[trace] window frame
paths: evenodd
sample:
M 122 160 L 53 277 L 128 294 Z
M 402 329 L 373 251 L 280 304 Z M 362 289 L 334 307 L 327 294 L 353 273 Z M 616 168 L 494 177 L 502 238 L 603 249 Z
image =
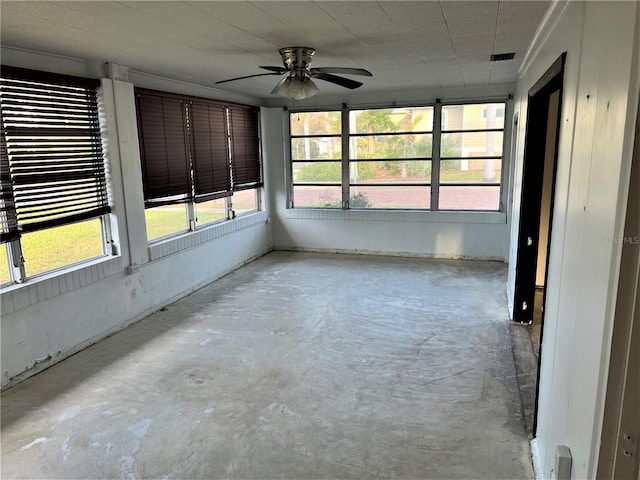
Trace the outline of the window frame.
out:
M 349 149 L 347 144 L 346 147 L 343 136 L 345 131 L 344 116 L 342 109 L 331 109 L 329 110 L 322 110 L 323 113 L 340 113 L 341 123 L 339 133 L 329 133 L 301 135 L 297 134 L 291 134 L 291 128 L 289 128 L 290 135 L 289 148 L 289 173 L 291 179 L 289 193 L 290 199 L 288 203 L 293 209 L 295 189 L 296 186 L 327 187 L 340 189 L 341 193 L 341 207 L 298 207 L 301 208 L 334 208 L 332 209 L 344 208 L 344 192 L 345 188 L 344 179 L 344 168 L 345 148 Z M 293 159 L 293 153 L 292 144 L 294 139 L 305 139 L 308 138 L 336 138 L 340 139 L 340 158 L 325 160 L 311 159 Z M 293 175 L 293 163 L 340 163 L 340 180 L 335 182 L 295 182 Z M 303 110 L 299 113 L 314 113 L 320 111 L 309 111 Z M 299 112 L 297 110 L 289 113 L 292 115 Z
M 348 184 L 349 191 L 347 201 L 347 208 L 358 208 L 350 205 L 352 197 L 351 192 L 352 187 L 359 188 L 376 187 L 405 188 L 411 190 L 427 189 L 428 193 L 425 192 L 425 197 L 428 197 L 430 207 L 432 200 L 432 184 L 434 148 L 433 140 L 434 136 L 435 119 L 436 109 L 430 105 L 424 105 L 420 106 L 405 106 L 401 107 L 395 106 L 367 108 L 349 108 L 346 114 L 349 124 L 349 146 L 347 162 L 349 171 Z M 351 133 L 351 112 L 359 111 L 390 110 L 405 108 L 432 108 L 432 130 L 401 131 L 393 132 L 357 132 Z M 356 138 L 377 137 L 408 136 L 411 135 L 424 135 L 431 136 L 431 149 L 430 156 L 426 157 L 400 157 L 364 159 L 351 158 L 351 140 Z M 395 161 L 424 161 L 429 162 L 431 170 L 429 182 L 390 182 L 382 184 L 372 184 L 352 182 L 351 177 L 351 165 L 366 161 L 377 162 L 385 162 L 390 160 Z M 402 206 L 397 208 L 367 208 L 375 210 L 427 210 Z
M 190 177 L 190 190 L 185 197 L 173 200 L 169 196 L 164 199 L 148 200 L 145 192 L 145 211 L 155 207 L 184 204 L 186 212 L 184 228 L 149 240 L 149 232 L 147 228 L 147 241 L 150 245 L 205 228 L 262 210 L 261 193 L 264 183 L 261 128 L 261 119 L 259 109 L 254 106 L 222 101 L 135 87 L 138 138 L 140 147 L 143 184 L 146 184 L 145 173 L 146 164 L 142 126 L 142 118 L 139 101 L 140 95 L 150 95 L 182 102 L 183 123 L 182 127 Z M 223 110 L 225 143 L 224 148 L 226 152 L 225 166 L 228 177 L 228 188 L 222 191 L 198 194 L 198 173 L 199 165 L 196 152 L 196 132 L 202 130 L 194 126 L 193 105 L 221 108 Z M 256 134 L 254 147 L 257 154 L 257 181 L 236 183 L 235 178 L 239 173 L 237 169 L 246 165 L 247 160 L 243 150 L 239 155 L 236 163 L 236 146 L 241 143 L 244 148 L 246 142 L 240 142 L 233 130 L 237 127 L 233 111 L 239 111 L 243 116 L 245 111 L 254 111 L 256 118 Z M 225 199 L 225 217 L 203 223 L 199 222 L 197 216 L 197 205 L 214 199 Z M 233 194 L 244 191 L 254 191 L 255 209 L 240 213 L 236 212 L 233 205 Z M 246 130 L 242 130 L 241 134 L 246 134 Z
M 508 153 L 505 148 L 510 127 L 506 121 L 510 107 L 510 96 L 505 95 L 500 97 L 442 101 L 438 99 L 434 101 L 421 104 L 401 104 L 352 106 L 342 105 L 342 131 L 341 136 L 343 148 L 342 163 L 342 210 L 430 212 L 484 214 L 502 214 L 506 213 L 505 185 L 508 180 L 509 165 L 507 163 Z M 351 111 L 403 108 L 426 108 L 433 107 L 433 118 L 431 163 L 430 202 L 429 208 L 355 208 L 349 206 L 350 184 L 349 166 L 352 161 L 349 154 L 349 141 L 351 136 L 361 136 L 349 133 L 349 115 Z M 494 184 L 472 182 L 442 183 L 440 179 L 440 171 L 441 161 L 453 159 L 448 157 L 441 158 L 441 142 L 443 133 L 460 132 L 470 133 L 471 130 L 481 132 L 493 131 L 502 133 L 502 147 L 500 156 L 493 156 L 492 160 L 500 160 L 501 166 L 500 180 Z M 491 103 L 504 105 L 504 114 L 502 128 L 486 129 L 443 129 L 443 116 L 449 113 L 442 108 L 449 106 L 485 105 Z M 440 187 L 451 187 L 449 186 L 466 187 L 499 187 L 498 209 L 440 209 Z M 329 107 L 325 108 L 313 107 L 287 110 L 285 122 L 288 128 L 289 140 L 286 152 L 288 156 L 287 180 L 288 188 L 287 209 L 311 209 L 332 210 L 325 207 L 295 206 L 293 188 L 295 184 L 292 169 L 292 138 L 301 136 L 291 134 L 291 117 L 297 113 L 319 113 L 337 111 L 338 109 Z M 401 187 L 412 187 L 417 184 L 402 184 Z
M 2 108 L 12 112 L 9 117 L 24 119 L 25 124 L 20 127 L 27 133 L 24 138 L 32 142 L 10 146 L 15 120 L 2 121 L 3 176 L 10 176 L 5 186 L 9 186 L 11 206 L 7 207 L 7 191 L 3 192 L 3 205 L 0 217 L 4 229 L 10 225 L 9 216 L 17 220 L 15 231 L 10 228 L 4 235 L 8 236 L 2 243 L 7 262 L 9 279 L 1 284 L 2 288 L 24 283 L 52 273 L 112 256 L 117 249 L 111 233 L 108 164 L 100 117 L 101 87 L 100 80 L 2 65 L 3 82 L 19 82 L 7 89 L 8 101 Z M 101 254 L 32 274 L 27 276 L 21 236 L 31 233 L 48 231 L 57 228 L 94 220 L 100 221 L 100 240 Z M 21 182 L 38 193 L 33 197 L 23 195 L 23 206 L 17 205 L 14 199 L 16 174 L 28 179 L 29 166 L 24 167 L 20 157 L 25 146 L 41 149 L 29 159 L 43 166 L 33 184 Z M 20 219 L 19 209 L 28 207 L 33 201 L 43 213 L 34 222 L 27 219 L 25 224 Z M 76 187 L 55 184 L 55 189 L 51 184 L 68 170 L 77 177 L 72 182 Z M 32 99 L 24 95 L 25 104 L 16 103 L 11 97 L 24 88 Z M 72 205 L 64 208 L 52 201 L 59 198 Z M 25 106 L 29 107 L 23 117 L 17 113 Z M 84 207 L 90 199 L 96 204 L 92 208 Z M 53 158 L 60 158 L 63 163 L 53 164 Z M 65 195 L 65 187 L 71 193 L 70 197 Z M 17 155 L 18 159 L 10 160 L 11 155 Z M 41 102 L 46 97 L 51 104 Z M 16 131 L 18 138 L 24 135 Z M 66 150 L 60 152 L 61 144 Z M 68 151 L 67 156 L 59 156 Z

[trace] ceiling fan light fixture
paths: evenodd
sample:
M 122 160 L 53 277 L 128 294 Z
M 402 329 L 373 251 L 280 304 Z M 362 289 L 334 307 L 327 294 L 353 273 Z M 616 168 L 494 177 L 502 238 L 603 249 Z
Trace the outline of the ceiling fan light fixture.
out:
M 278 88 L 275 93 L 284 97 L 292 99 L 301 100 L 309 98 L 319 92 L 319 89 L 311 79 L 307 77 L 300 77 L 296 75 L 292 75 L 285 80 Z

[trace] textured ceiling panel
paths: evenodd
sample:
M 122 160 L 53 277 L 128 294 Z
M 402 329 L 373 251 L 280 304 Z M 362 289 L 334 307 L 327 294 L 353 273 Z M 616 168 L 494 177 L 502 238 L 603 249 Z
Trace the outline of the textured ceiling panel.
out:
M 138 71 L 209 86 L 219 80 L 260 73 L 259 65 L 282 65 L 277 49 L 287 46 L 306 46 L 317 48 L 312 66 L 338 66 L 367 68 L 374 74 L 373 78 L 357 77 L 364 82 L 363 92 L 399 91 L 434 86 L 456 86 L 512 82 L 529 44 L 550 2 L 545 1 L 355 1 L 349 2 L 327 1 L 191 1 L 94 1 L 20 2 L 3 0 L 1 5 L 0 34 L 2 45 L 59 54 L 83 59 L 115 62 Z M 221 89 L 267 98 L 279 77 L 267 76 L 220 84 Z M 515 60 L 498 64 L 489 62 L 490 54 L 516 51 Z M 341 87 L 318 81 L 321 95 L 339 94 Z

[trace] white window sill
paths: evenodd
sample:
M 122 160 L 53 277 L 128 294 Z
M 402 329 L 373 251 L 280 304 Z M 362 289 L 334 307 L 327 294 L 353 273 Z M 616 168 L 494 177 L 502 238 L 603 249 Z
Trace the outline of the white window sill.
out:
M 80 288 L 100 281 L 106 278 L 119 273 L 123 271 L 122 259 L 119 255 L 99 258 L 57 270 L 29 279 L 24 283 L 10 285 L 1 289 L 1 311 L 2 315 L 10 314 L 55 297 Z
M 263 211 L 258 211 L 239 216 L 232 220 L 216 223 L 199 228 L 194 231 L 181 234 L 152 243 L 149 247 L 149 257 L 151 261 L 188 249 L 207 242 L 219 237 L 230 234 L 236 231 L 267 221 L 267 213 Z
M 506 224 L 507 216 L 504 212 L 470 211 L 429 211 L 407 210 L 382 210 L 350 209 L 346 210 L 318 208 L 290 208 L 285 211 L 285 218 L 292 219 L 325 220 L 360 221 L 408 222 L 425 223 L 457 223 L 480 224 Z

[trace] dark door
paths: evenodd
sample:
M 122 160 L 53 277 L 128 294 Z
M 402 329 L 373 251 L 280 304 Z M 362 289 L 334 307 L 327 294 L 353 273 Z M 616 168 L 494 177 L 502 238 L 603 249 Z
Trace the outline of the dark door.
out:
M 565 54 L 563 54 L 540 79 L 529 92 L 522 185 L 514 299 L 514 320 L 522 323 L 533 324 L 535 316 L 536 323 L 542 324 L 549 247 L 550 243 L 559 132 Z

